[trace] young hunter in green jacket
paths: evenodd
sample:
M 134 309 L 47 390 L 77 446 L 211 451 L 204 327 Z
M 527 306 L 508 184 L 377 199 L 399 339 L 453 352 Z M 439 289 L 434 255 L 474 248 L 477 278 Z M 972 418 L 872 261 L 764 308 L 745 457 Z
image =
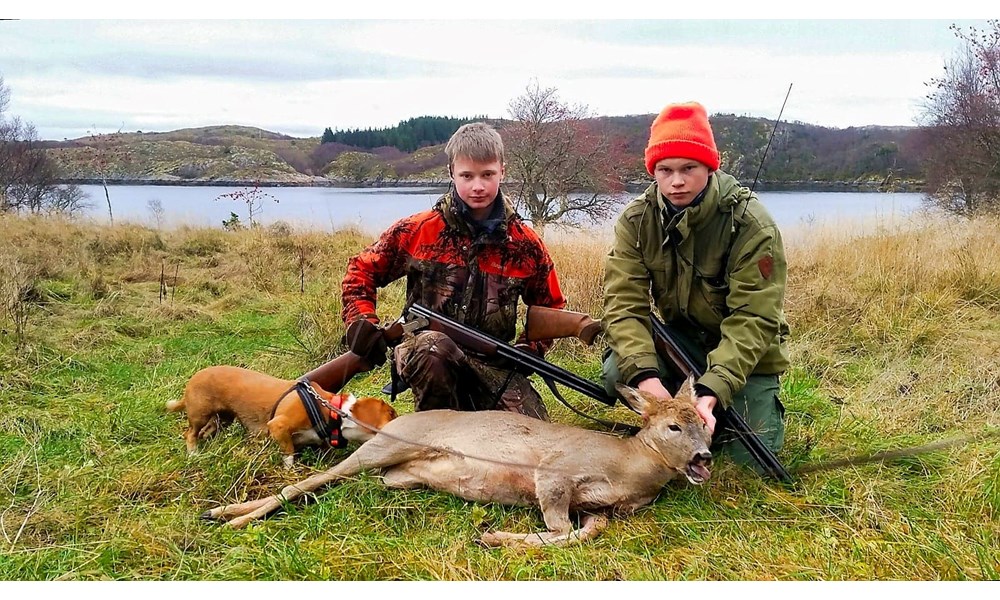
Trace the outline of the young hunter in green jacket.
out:
M 780 449 L 784 438 L 783 408 L 779 399 L 779 377 L 789 365 L 786 343 L 789 332 L 783 309 L 787 270 L 780 233 L 771 216 L 753 194 L 733 177 L 719 170 L 720 159 L 705 109 L 698 103 L 668 105 L 653 122 L 645 157 L 647 170 L 656 180 L 644 193 L 626 206 L 615 225 L 614 244 L 606 259 L 603 324 L 610 347 L 604 362 L 604 382 L 610 394 L 618 381 L 659 396 L 670 395 L 664 382 L 676 392 L 680 374 L 656 354 L 650 329 L 651 299 L 661 317 L 689 353 L 706 364 L 705 374 L 696 382 L 697 410 L 713 434 L 716 420 L 712 409 L 733 406 L 772 451 Z M 712 448 L 729 454 L 736 462 L 756 467 L 754 461 L 739 442 L 718 434 Z

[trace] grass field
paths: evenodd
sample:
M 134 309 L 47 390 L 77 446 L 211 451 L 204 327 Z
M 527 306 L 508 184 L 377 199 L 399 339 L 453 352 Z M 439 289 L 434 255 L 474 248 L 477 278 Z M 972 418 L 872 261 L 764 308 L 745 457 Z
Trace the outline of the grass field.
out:
M 992 580 L 1000 578 L 1000 438 L 990 437 L 1000 424 L 1000 220 L 934 221 L 902 227 L 884 227 L 862 236 L 843 228 L 811 229 L 788 236 L 789 286 L 786 302 L 794 367 L 782 381 L 788 414 L 786 444 L 779 456 L 790 469 L 833 459 L 988 432 L 968 444 L 891 462 L 810 473 L 786 489 L 720 458 L 707 485 L 668 484 L 653 505 L 614 521 L 601 537 L 586 546 L 530 550 L 484 549 L 475 542 L 484 530 L 533 531 L 544 527 L 538 509 L 474 504 L 430 490 L 390 491 L 373 474 L 358 477 L 239 531 L 198 519 L 208 507 L 265 496 L 341 460 L 345 451 L 308 452 L 292 471 L 284 470 L 277 445 L 232 426 L 192 458 L 183 450 L 184 417 L 164 410 L 194 372 L 205 366 L 230 363 L 293 379 L 340 351 L 339 285 L 347 258 L 372 238 L 352 229 L 329 234 L 277 226 L 240 232 L 187 228 L 167 230 L 0 216 L 0 580 L 657 580 Z M 607 239 L 552 235 L 549 243 L 572 309 L 601 314 L 601 270 Z M 549 358 L 582 376 L 598 380 L 600 350 L 561 340 Z M 380 313 L 385 320 L 397 316 L 402 304 L 402 281 L 380 295 Z M 354 393 L 375 393 L 389 378 L 385 367 L 351 382 Z M 570 392 L 567 396 L 596 416 L 625 419 L 622 409 L 608 410 Z M 542 390 L 555 420 L 587 426 Z M 413 410 L 408 392 L 396 402 L 401 413 Z

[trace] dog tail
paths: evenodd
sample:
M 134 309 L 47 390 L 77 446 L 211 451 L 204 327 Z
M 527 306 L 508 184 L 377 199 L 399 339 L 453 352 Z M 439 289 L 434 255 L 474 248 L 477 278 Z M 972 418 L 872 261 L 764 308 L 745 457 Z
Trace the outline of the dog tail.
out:
M 171 400 L 166 402 L 166 410 L 170 412 L 174 412 L 179 411 L 185 409 L 185 404 L 183 399 L 178 400 Z

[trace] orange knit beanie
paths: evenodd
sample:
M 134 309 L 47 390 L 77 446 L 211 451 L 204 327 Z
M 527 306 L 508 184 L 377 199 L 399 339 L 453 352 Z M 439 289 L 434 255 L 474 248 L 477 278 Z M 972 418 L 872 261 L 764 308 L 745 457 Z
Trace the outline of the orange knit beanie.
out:
M 720 157 L 705 108 L 696 101 L 678 104 L 672 104 L 665 107 L 652 123 L 650 138 L 645 151 L 645 162 L 648 172 L 653 176 L 656 163 L 666 158 L 688 158 L 704 163 L 712 172 L 720 167 Z

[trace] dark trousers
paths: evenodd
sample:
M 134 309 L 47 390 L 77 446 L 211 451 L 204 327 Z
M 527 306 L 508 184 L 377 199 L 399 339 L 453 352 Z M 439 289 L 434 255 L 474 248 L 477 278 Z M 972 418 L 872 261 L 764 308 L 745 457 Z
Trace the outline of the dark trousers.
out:
M 548 421 L 549 417 L 541 398 L 524 375 L 513 371 L 493 367 L 465 352 L 446 335 L 436 331 L 422 331 L 405 339 L 393 350 L 398 374 L 409 384 L 413 393 L 416 411 L 447 409 L 468 411 L 485 410 L 506 410 Z
M 749 426 L 767 447 L 776 452 L 782 447 L 784 438 L 784 408 L 779 398 L 780 386 L 778 375 L 752 375 L 748 377 L 746 385 L 733 396 L 731 407 L 743 416 Z M 721 452 L 728 455 L 737 463 L 759 470 L 759 466 L 751 455 L 732 433 L 722 428 L 716 428 L 711 449 L 713 453 Z M 603 380 L 606 389 L 612 396 L 616 395 L 615 383 L 620 381 L 617 355 L 609 349 L 603 363 Z M 683 375 L 673 366 L 658 356 L 659 376 L 669 392 L 676 393 L 683 381 Z M 721 406 L 716 409 L 717 413 L 721 410 Z M 700 355 L 708 354 L 702 350 Z

